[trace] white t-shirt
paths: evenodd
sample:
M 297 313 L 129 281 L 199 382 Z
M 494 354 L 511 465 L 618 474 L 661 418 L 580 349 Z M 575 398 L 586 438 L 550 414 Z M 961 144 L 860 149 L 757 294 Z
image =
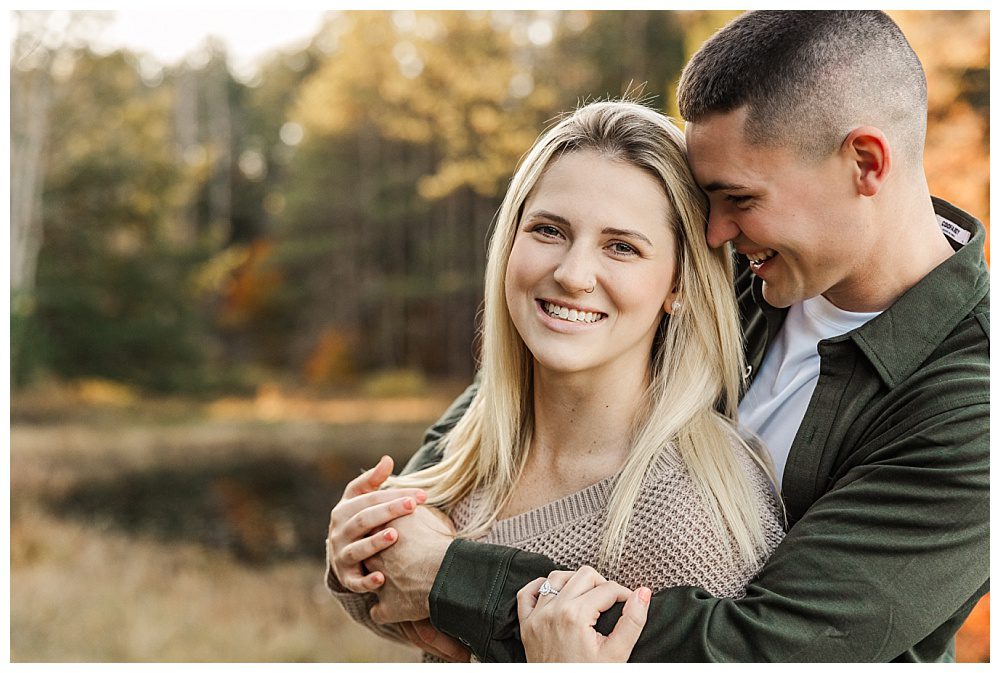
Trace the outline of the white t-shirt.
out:
M 858 313 L 841 310 L 821 295 L 791 306 L 782 327 L 764 358 L 758 373 L 739 406 L 739 423 L 760 437 L 772 456 L 779 487 L 791 445 L 804 416 L 819 377 L 820 359 L 817 348 L 819 341 L 844 334 L 864 324 L 881 312 Z

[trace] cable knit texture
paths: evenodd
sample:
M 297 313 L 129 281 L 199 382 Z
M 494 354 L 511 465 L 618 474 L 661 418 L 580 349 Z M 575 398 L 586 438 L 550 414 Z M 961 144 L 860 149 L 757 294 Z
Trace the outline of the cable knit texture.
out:
M 586 564 L 594 567 L 605 577 L 632 589 L 643 585 L 654 591 L 673 586 L 700 586 L 717 597 L 743 598 L 747 586 L 784 535 L 781 512 L 766 475 L 743 450 L 738 450 L 741 463 L 750 479 L 768 550 L 752 563 L 743 562 L 735 552 L 735 541 L 716 532 L 706 502 L 672 447 L 662 452 L 648 471 L 634 508 L 620 562 L 613 568 L 603 568 L 597 557 L 606 524 L 607 509 L 617 474 L 536 509 L 496 522 L 489 532 L 475 540 L 543 554 L 560 565 L 576 568 Z M 374 625 L 367 612 L 377 599 L 373 594 L 351 594 L 339 586 L 327 563 L 327 585 L 351 617 L 384 636 L 403 639 L 397 628 Z M 470 523 L 481 502 L 480 491 L 457 503 L 449 512 L 459 532 Z M 439 661 L 426 655 L 424 661 Z

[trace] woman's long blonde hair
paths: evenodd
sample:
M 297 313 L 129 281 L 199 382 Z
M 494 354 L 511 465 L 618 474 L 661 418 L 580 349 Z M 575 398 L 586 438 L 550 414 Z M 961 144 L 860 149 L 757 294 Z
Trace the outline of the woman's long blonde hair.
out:
M 646 473 L 656 458 L 672 445 L 704 495 L 723 541 L 731 534 L 740 558 L 755 562 L 766 548 L 756 499 L 734 446 L 751 452 L 736 431 L 735 416 L 742 382 L 743 354 L 732 282 L 731 252 L 728 246 L 712 250 L 705 240 L 707 204 L 687 165 L 684 135 L 667 117 L 638 103 L 606 100 L 586 105 L 565 117 L 539 138 L 517 168 L 502 205 L 489 243 L 481 333 L 482 345 L 479 388 L 466 413 L 443 439 L 444 455 L 438 464 L 391 481 L 393 486 L 416 486 L 428 491 L 428 502 L 447 509 L 479 488 L 482 496 L 474 521 L 460 533 L 470 538 L 488 531 L 509 499 L 525 463 L 533 430 L 533 358 L 510 319 L 504 285 L 508 261 L 524 202 L 546 168 L 563 153 L 588 150 L 643 169 L 662 182 L 675 217 L 667 223 L 677 238 L 677 286 L 684 305 L 671 316 L 664 315 L 651 355 L 650 384 L 636 422 L 631 448 L 612 491 L 606 531 L 601 547 L 601 561 L 607 570 L 617 565 L 636 498 Z

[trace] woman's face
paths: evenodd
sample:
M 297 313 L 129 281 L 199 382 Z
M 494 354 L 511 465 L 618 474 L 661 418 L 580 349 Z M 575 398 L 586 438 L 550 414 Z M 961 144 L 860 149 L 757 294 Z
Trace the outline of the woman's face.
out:
M 647 372 L 653 338 L 664 311 L 670 309 L 675 272 L 675 238 L 668 224 L 673 214 L 661 182 L 632 164 L 606 158 L 594 151 L 579 151 L 559 156 L 547 169 L 526 200 L 510 254 L 505 281 L 506 300 L 512 321 L 541 369 L 564 373 L 602 370 L 620 375 L 635 371 Z

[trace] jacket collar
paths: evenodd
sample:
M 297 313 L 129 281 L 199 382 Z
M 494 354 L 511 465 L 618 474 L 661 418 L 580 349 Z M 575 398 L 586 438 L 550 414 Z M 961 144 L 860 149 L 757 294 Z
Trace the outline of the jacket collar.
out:
M 906 292 L 881 314 L 855 330 L 829 340 L 834 343 L 851 339 L 871 363 L 885 384 L 891 388 L 908 378 L 989 292 L 989 273 L 984 259 L 985 228 L 980 221 L 944 200 L 932 197 L 935 212 L 969 233 L 972 238 L 963 246 L 952 242 L 957 251 Z M 770 332 L 776 332 L 787 310 L 773 307 L 763 300 L 761 278 L 754 277 L 752 287 L 753 297 L 766 316 Z
M 971 239 L 957 251 L 906 292 L 882 314 L 848 334 L 871 362 L 887 386 L 893 387 L 913 374 L 927 358 L 989 292 L 989 275 L 984 258 L 985 228 L 977 219 L 946 202 L 934 198 L 935 212 L 972 234 Z

